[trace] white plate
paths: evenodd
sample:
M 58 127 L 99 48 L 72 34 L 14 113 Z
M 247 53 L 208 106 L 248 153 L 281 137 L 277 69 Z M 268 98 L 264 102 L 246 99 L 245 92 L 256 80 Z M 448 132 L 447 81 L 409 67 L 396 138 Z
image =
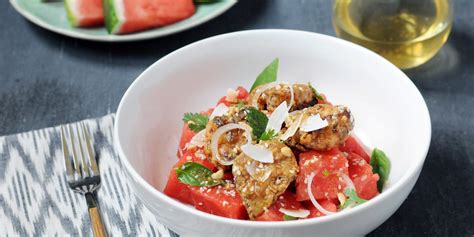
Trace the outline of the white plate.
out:
M 231 0 L 221 1 L 210 4 L 196 4 L 196 13 L 192 16 L 182 21 L 158 28 L 140 32 L 124 35 L 109 35 L 104 27 L 94 28 L 77 28 L 71 27 L 67 19 L 66 13 L 63 2 L 51 2 L 45 3 L 38 0 L 9 0 L 13 7 L 23 16 L 35 24 L 51 31 L 64 35 L 76 38 L 95 41 L 105 41 L 109 42 L 128 41 L 135 41 L 156 38 L 183 31 L 204 23 L 220 15 L 232 7 L 238 0 Z

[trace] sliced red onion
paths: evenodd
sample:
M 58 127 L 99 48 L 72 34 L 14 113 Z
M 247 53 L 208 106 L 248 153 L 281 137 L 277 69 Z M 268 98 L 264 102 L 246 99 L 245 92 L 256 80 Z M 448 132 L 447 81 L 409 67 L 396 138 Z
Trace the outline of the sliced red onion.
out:
M 221 158 L 219 152 L 218 153 L 219 138 L 225 133 L 234 129 L 241 129 L 245 131 L 245 135 L 247 139 L 247 144 L 251 144 L 252 140 L 251 133 L 251 128 L 247 125 L 240 124 L 234 123 L 230 123 L 218 128 L 213 135 L 211 139 L 211 149 L 213 157 L 221 164 L 224 165 L 231 165 L 233 164 L 233 160 L 225 160 Z
M 200 147 L 202 147 L 206 145 L 206 138 L 205 140 L 206 129 L 202 130 L 193 136 L 189 143 L 192 145 Z
M 329 215 L 337 213 L 338 212 L 335 212 L 329 211 L 323 208 L 317 201 L 314 196 L 312 192 L 312 186 L 313 180 L 315 176 L 315 173 L 311 173 L 307 178 L 307 191 L 310 199 L 312 203 L 315 207 L 317 209 L 322 213 L 326 215 Z
M 288 116 L 288 112 L 289 108 L 287 106 L 287 102 L 283 101 L 272 113 L 269 118 L 266 128 L 266 131 L 273 129 L 276 133 L 280 132 L 283 123 L 286 119 Z
M 349 177 L 349 176 L 341 172 L 339 172 L 339 174 L 343 179 L 346 184 L 346 188 L 353 189 L 354 191 L 356 190 L 354 185 L 352 181 Z
M 211 120 L 215 117 L 217 116 L 221 116 L 228 112 L 229 108 L 223 103 L 220 103 L 213 111 L 209 117 L 209 120 Z
M 268 149 L 260 145 L 256 145 L 249 143 L 248 143 L 240 147 L 242 151 L 242 152 L 254 160 L 264 163 L 273 163 L 274 161 L 273 155 L 271 151 Z
M 317 115 L 313 115 L 309 116 L 306 120 L 301 123 L 300 127 L 300 131 L 307 132 L 315 131 L 323 128 L 328 126 L 328 121 L 325 119 L 323 120 L 318 113 Z
M 283 208 L 281 208 L 278 210 L 282 213 L 292 217 L 303 218 L 305 218 L 309 216 L 310 215 L 310 211 L 305 209 L 292 210 Z

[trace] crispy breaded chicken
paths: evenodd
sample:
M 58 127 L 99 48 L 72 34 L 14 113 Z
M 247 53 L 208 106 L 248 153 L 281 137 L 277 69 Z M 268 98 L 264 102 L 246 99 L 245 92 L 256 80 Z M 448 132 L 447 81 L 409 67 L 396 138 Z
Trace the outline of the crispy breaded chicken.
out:
M 326 104 L 318 104 L 301 111 L 303 114 L 303 122 L 310 116 L 319 114 L 322 119 L 328 121 L 328 126 L 319 130 L 308 132 L 303 132 L 298 129 L 293 136 L 286 140 L 286 144 L 289 146 L 297 149 L 303 151 L 310 149 L 321 150 L 328 150 L 342 144 L 346 139 L 354 126 L 354 119 L 351 113 L 347 107 L 339 105 L 335 106 Z M 299 115 L 295 114 L 294 117 Z M 287 128 L 282 129 L 286 130 Z
M 240 129 L 235 129 L 226 133 L 220 138 L 218 148 L 219 154 L 223 159 L 230 160 L 234 159 L 241 153 L 240 146 L 247 143 L 247 139 L 244 135 L 244 131 Z M 231 106 L 226 114 L 221 116 L 217 116 L 212 119 L 207 123 L 206 128 L 206 132 L 205 139 L 209 145 L 213 135 L 219 127 L 231 123 L 236 123 L 240 122 L 245 121 L 246 113 L 246 107 L 240 108 L 240 109 L 234 106 Z M 223 168 L 215 159 L 210 153 L 209 155 L 212 163 L 219 166 Z M 208 153 L 211 151 L 208 149 Z
M 262 87 L 262 86 L 257 87 L 251 92 L 249 97 L 251 103 L 256 99 L 257 101 L 259 111 L 260 110 L 266 110 L 269 112 L 273 112 L 283 101 L 287 101 L 287 104 L 290 104 L 291 94 L 289 86 L 284 84 L 281 84 L 266 90 L 260 94 L 259 98 L 254 98 L 258 95 L 257 94 Z M 313 105 L 317 103 L 316 96 L 310 86 L 306 84 L 293 84 L 294 98 L 294 103 L 290 111 L 299 110 Z
M 272 152 L 274 159 L 274 163 L 262 163 L 254 160 L 242 152 L 234 161 L 232 171 L 236 187 L 243 201 L 251 220 L 258 216 L 274 203 L 279 196 L 285 191 L 290 183 L 295 180 L 299 169 L 297 162 L 293 153 L 289 147 L 275 139 L 270 141 L 264 141 L 259 143 Z

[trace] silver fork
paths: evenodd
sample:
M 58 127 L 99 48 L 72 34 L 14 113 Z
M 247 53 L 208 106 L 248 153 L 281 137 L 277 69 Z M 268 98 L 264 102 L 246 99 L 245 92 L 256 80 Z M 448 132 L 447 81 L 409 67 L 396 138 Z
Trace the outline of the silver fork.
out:
M 73 191 L 84 194 L 86 199 L 93 232 L 94 236 L 98 237 L 107 236 L 100 214 L 97 200 L 95 194 L 95 190 L 99 188 L 101 182 L 99 169 L 92 146 L 91 138 L 88 130 L 84 123 L 80 122 L 79 124 L 61 126 L 61 140 L 64 156 L 68 184 Z

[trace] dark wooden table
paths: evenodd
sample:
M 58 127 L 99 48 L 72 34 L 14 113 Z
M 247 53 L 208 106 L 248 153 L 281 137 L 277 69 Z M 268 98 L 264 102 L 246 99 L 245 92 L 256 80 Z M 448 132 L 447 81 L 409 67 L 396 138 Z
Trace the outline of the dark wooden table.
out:
M 42 29 L 32 24 L 15 12 L 7 0 L 0 3 L 0 115 L 0 135 L 16 133 L 107 114 L 115 111 L 122 95 L 130 84 L 144 69 L 163 56 L 181 47 L 198 40 L 223 33 L 250 29 L 271 28 L 297 29 L 334 35 L 331 25 L 331 0 L 244 0 L 220 17 L 191 30 L 164 38 L 132 43 L 96 43 L 69 38 Z M 474 33 L 474 0 L 452 0 L 456 3 L 454 25 L 448 42 L 439 54 L 425 65 L 406 72 L 419 88 L 429 107 L 433 129 L 431 147 L 419 180 L 409 197 L 395 214 L 368 236 L 474 236 Z

